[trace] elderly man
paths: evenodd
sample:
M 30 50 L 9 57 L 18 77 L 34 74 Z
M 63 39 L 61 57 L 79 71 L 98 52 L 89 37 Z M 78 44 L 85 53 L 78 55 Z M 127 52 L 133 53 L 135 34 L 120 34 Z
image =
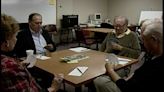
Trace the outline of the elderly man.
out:
M 127 26 L 128 26 L 128 20 L 127 18 L 122 16 L 119 16 L 114 18 L 114 30 L 115 28 L 114 32 L 109 33 L 106 37 L 101 46 L 100 51 L 111 53 L 114 53 L 118 55 L 125 56 L 133 58 L 137 58 L 139 56 L 141 48 L 140 47 L 139 41 L 137 36 L 133 31 L 129 30 Z
M 46 31 L 41 28 L 42 22 L 42 16 L 38 13 L 34 13 L 30 14 L 28 19 L 29 27 L 26 29 L 24 29 L 18 33 L 17 37 L 17 41 L 15 46 L 14 51 L 15 52 L 17 57 L 26 57 L 26 50 L 32 49 L 33 51 L 34 49 L 34 54 L 40 54 L 44 55 L 47 48 L 50 51 L 55 51 L 56 49 L 55 43 L 52 40 L 49 35 L 47 31 Z M 39 68 L 34 66 L 35 67 L 29 68 L 28 69 L 28 70 L 31 74 L 36 80 L 41 87 L 47 89 L 50 85 L 51 87 L 51 83 L 54 77 L 54 75 Z
M 145 47 L 148 53 L 152 55 L 152 58 L 151 58 L 143 64 L 140 68 L 135 71 L 133 76 L 128 80 L 127 81 L 121 78 L 114 70 L 114 64 L 110 63 L 106 63 L 105 67 L 106 67 L 107 72 L 108 76 L 104 77 L 100 77 L 94 80 L 95 85 L 97 92 L 145 92 L 149 90 L 149 92 L 159 92 L 163 90 L 163 86 L 160 84 L 164 81 L 163 77 L 164 77 L 163 75 L 160 75 L 164 73 L 164 66 L 163 68 L 164 63 L 162 59 L 163 59 L 163 28 L 162 23 L 152 22 L 154 23 L 151 23 L 145 27 L 145 31 L 143 31 L 142 37 L 144 44 Z M 108 77 L 109 75 L 111 78 L 111 79 Z M 114 81 L 111 81 L 112 80 Z
M 35 54 L 42 54 L 44 55 L 46 51 L 47 48 L 50 51 L 55 51 L 56 49 L 55 43 L 52 40 L 50 36 L 47 31 L 42 29 L 41 26 L 42 28 L 42 16 L 38 13 L 32 13 L 31 15 L 30 13 L 28 20 L 29 28 L 25 29 L 24 29 L 18 33 L 17 40 L 17 42 L 14 50 L 15 50 L 16 55 L 19 57 L 23 57 L 27 56 L 26 54 L 26 50 L 32 49 L 32 51 L 33 49 Z

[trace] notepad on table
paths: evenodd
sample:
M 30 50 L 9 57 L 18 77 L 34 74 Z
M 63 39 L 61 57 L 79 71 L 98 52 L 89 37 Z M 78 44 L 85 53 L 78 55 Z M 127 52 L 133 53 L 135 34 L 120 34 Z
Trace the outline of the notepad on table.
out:
M 76 52 L 83 52 L 91 50 L 83 47 L 77 47 L 75 48 L 70 48 L 69 50 Z
M 75 76 L 82 76 L 82 74 L 84 74 L 88 68 L 89 67 L 82 66 L 78 66 L 80 67 L 77 67 L 71 71 L 68 75 Z
M 132 61 L 130 59 L 122 58 L 118 58 L 119 64 L 123 64 L 122 65 L 126 64 L 130 61 Z
M 51 58 L 51 57 L 40 55 L 36 55 L 36 58 L 42 60 L 46 60 Z

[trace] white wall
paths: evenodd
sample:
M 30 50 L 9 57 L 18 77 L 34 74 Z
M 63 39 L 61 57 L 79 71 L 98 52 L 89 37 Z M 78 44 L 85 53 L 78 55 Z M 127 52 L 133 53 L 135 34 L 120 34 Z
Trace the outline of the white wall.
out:
M 54 0 L 54 5 L 50 5 L 48 1 L 49 0 L 1 0 L 2 5 L 1 8 L 1 12 L 3 13 L 7 13 L 5 14 L 11 15 L 16 18 L 17 21 L 20 22 L 28 22 L 28 17 L 30 13 L 36 12 L 41 14 L 43 18 L 43 24 L 56 24 L 56 0 Z
M 140 13 L 142 10 L 147 11 L 153 10 L 154 11 L 161 11 L 162 9 L 162 1 L 164 0 L 56 0 L 58 1 L 54 0 L 1 0 L 1 11 L 5 13 L 9 14 L 13 16 L 20 22 L 27 22 L 28 16 L 31 12 L 38 12 L 42 14 L 43 18 L 43 24 L 50 24 L 52 23 L 57 24 L 58 29 L 60 26 L 60 20 L 62 17 L 62 15 L 74 14 L 78 14 L 79 16 L 79 23 L 85 23 L 88 21 L 88 17 L 89 15 L 97 12 L 102 13 L 102 15 L 103 19 L 110 18 L 112 21 L 114 17 L 115 16 L 120 15 L 127 16 L 127 17 L 132 24 L 137 24 L 139 20 L 140 14 Z M 55 1 L 55 5 L 49 5 L 48 1 Z M 57 2 L 57 6 L 56 4 Z
M 163 6 L 162 4 L 163 0 L 109 0 L 108 5 L 108 16 L 112 21 L 114 17 L 120 15 L 126 16 L 129 20 L 130 23 L 134 24 L 138 24 L 140 16 L 141 11 L 162 11 L 162 6 Z

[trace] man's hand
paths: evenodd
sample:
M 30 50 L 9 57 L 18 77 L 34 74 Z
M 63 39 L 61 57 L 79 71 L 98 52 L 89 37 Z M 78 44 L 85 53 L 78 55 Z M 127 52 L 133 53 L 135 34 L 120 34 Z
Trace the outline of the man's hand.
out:
M 123 47 L 120 45 L 114 42 L 111 42 L 112 49 L 116 50 L 120 50 L 121 51 Z
M 114 62 L 109 62 L 105 64 L 105 67 L 107 72 L 110 77 L 111 75 L 112 80 L 115 81 L 116 81 L 121 78 L 114 70 L 114 69 L 116 65 Z
M 107 73 L 111 74 L 110 73 L 112 70 L 113 72 L 116 65 L 116 63 L 112 62 L 110 62 L 110 61 L 106 63 L 105 66 Z
M 57 74 L 59 75 L 54 74 L 55 76 L 55 77 L 52 82 L 50 89 L 49 87 L 48 90 L 50 92 L 57 92 L 59 90 L 63 80 L 64 76 L 63 74 Z
M 46 44 L 48 45 L 44 47 L 45 49 L 50 50 L 54 49 L 52 44 Z

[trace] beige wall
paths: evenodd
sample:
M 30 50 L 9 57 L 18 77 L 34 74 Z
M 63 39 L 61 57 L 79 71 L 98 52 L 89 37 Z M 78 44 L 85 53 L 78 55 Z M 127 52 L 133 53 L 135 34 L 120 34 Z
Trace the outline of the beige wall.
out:
M 101 13 L 102 15 L 102 19 L 103 19 L 107 18 L 108 12 L 108 0 L 57 0 L 57 26 L 59 29 L 60 25 L 60 19 L 62 19 L 62 15 L 66 15 L 70 14 L 77 15 L 75 14 L 79 15 L 79 23 L 86 23 L 88 20 L 89 15 L 95 13 Z
M 162 11 L 162 4 L 163 0 L 109 0 L 108 7 L 108 18 L 109 18 L 113 21 L 114 16 L 122 15 L 127 17 L 128 18 L 130 23 L 134 24 L 138 24 L 139 19 L 140 15 L 140 13 L 142 10 L 147 11 Z
M 78 14 L 79 16 L 79 23 L 86 23 L 88 20 L 88 16 L 91 14 L 98 12 L 102 13 L 102 19 L 106 19 L 107 18 L 111 19 L 112 22 L 114 17 L 115 16 L 122 15 L 127 17 L 129 19 L 129 23 L 132 24 L 138 24 L 139 19 L 140 15 L 140 13 L 142 10 L 147 11 L 161 11 L 162 9 L 162 4 L 163 0 L 57 0 L 57 27 L 60 27 L 60 20 L 62 17 L 62 15 L 73 14 Z
M 62 15 L 71 14 L 78 14 L 79 16 L 79 23 L 85 23 L 88 21 L 88 17 L 90 14 L 97 13 L 101 13 L 102 15 L 102 19 L 111 18 L 109 19 L 113 20 L 114 16 L 121 15 L 127 16 L 129 19 L 131 24 L 132 23 L 138 23 L 140 15 L 141 10 L 145 10 L 147 11 L 151 10 L 156 11 L 161 11 L 162 9 L 162 1 L 164 0 L 58 0 L 54 2 L 56 2 L 55 5 L 49 5 L 47 0 L 2 0 L 2 5 L 1 9 L 3 13 L 6 13 L 11 15 L 15 17 L 20 22 L 27 22 L 27 18 L 30 12 L 38 12 L 42 14 L 44 18 L 43 17 L 44 24 L 54 23 L 58 25 L 56 26 L 59 27 L 60 25 L 60 20 L 62 17 Z M 57 2 L 57 6 L 56 4 Z M 57 14 L 56 12 L 57 10 Z

